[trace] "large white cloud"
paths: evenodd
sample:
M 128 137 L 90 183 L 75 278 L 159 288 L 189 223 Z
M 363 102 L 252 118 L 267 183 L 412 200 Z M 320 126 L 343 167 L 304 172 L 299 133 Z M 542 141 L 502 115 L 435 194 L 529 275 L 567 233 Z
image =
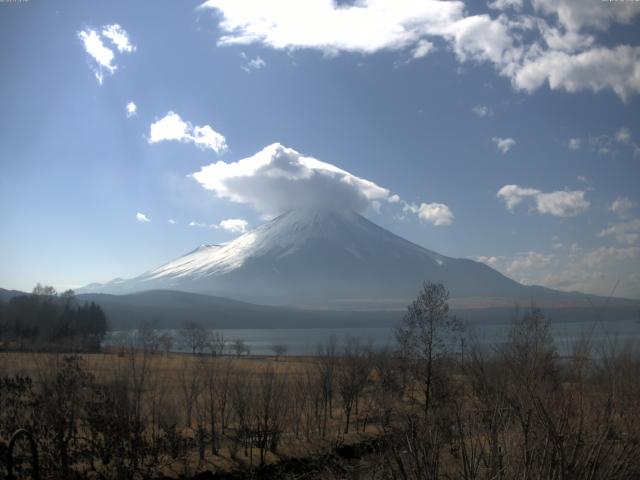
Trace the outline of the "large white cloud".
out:
M 561 217 L 569 217 L 577 215 L 589 209 L 590 203 L 585 197 L 585 191 L 577 190 L 572 191 L 568 190 L 562 190 L 546 193 L 534 188 L 526 188 L 515 185 L 505 185 L 497 192 L 497 196 L 502 199 L 509 210 L 513 210 L 515 206 L 528 199 L 532 199 L 534 204 L 534 210 L 542 214 L 548 214 Z
M 412 0 L 365 0 L 349 6 L 337 6 L 333 0 L 277 0 L 273 1 L 253 0 L 208 0 L 201 7 L 215 9 L 222 13 L 221 27 L 226 33 L 218 42 L 222 44 L 244 44 L 259 42 L 277 49 L 315 48 L 330 53 L 345 51 L 371 53 L 385 49 L 396 50 L 416 45 L 423 35 L 430 32 L 436 32 L 462 18 L 464 4 L 460 1 Z
M 218 197 L 225 198 L 234 202 L 249 204 L 259 211 L 268 214 L 277 214 L 292 208 L 324 206 L 353 209 L 362 212 L 373 200 L 388 200 L 391 195 L 390 191 L 370 181 L 358 177 L 333 165 L 299 153 L 278 143 L 274 143 L 252 156 L 232 163 L 221 161 L 205 166 L 192 175 L 204 188 L 214 191 Z
M 610 2 L 575 0 L 534 0 L 534 15 L 521 12 L 522 1 L 494 1 L 489 6 L 497 11 L 497 17 L 486 14 L 469 15 L 462 1 L 414 0 L 360 0 L 348 5 L 339 5 L 332 0 L 209 0 L 201 5 L 220 14 L 220 27 L 224 33 L 217 42 L 221 45 L 259 43 L 275 49 L 318 49 L 327 54 L 336 54 L 343 51 L 369 54 L 384 50 L 405 50 L 414 58 L 424 57 L 433 47 L 433 39 L 441 40 L 454 52 L 459 61 L 489 62 L 502 75 L 511 79 L 514 88 L 530 92 L 548 84 L 551 89 L 571 91 L 612 89 L 623 101 L 640 92 L 639 47 L 625 45 L 599 46 L 595 34 L 614 23 L 630 23 L 640 10 L 636 2 Z
M 186 122 L 176 113 L 170 111 L 162 118 L 151 124 L 149 136 L 149 143 L 155 143 L 163 141 L 177 141 L 191 143 L 203 149 L 210 149 L 218 153 L 224 152 L 227 148 L 226 140 L 224 136 L 216 131 L 209 125 L 199 126 L 193 126 L 190 122 Z
M 378 185 L 372 181 L 359 177 L 334 165 L 300 153 L 275 142 L 252 156 L 230 163 L 219 161 L 203 167 L 191 176 L 204 187 L 214 192 L 217 196 L 231 201 L 250 205 L 258 211 L 266 215 L 275 215 L 293 208 L 324 208 L 349 209 L 362 212 L 369 208 L 380 209 L 380 202 L 403 205 L 424 220 L 439 226 L 449 225 L 453 220 L 453 215 L 447 205 L 436 203 L 424 203 L 420 206 L 410 207 L 388 189 Z

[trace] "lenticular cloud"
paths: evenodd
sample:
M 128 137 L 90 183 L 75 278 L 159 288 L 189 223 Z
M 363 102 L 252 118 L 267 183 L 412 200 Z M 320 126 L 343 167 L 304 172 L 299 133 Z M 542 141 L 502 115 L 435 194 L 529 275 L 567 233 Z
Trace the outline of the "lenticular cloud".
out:
M 388 189 L 379 186 L 373 182 L 358 177 L 333 165 L 299 153 L 278 143 L 274 143 L 252 156 L 232 163 L 221 161 L 203 167 L 191 176 L 205 188 L 214 192 L 218 197 L 250 205 L 260 212 L 266 214 L 278 214 L 293 208 L 327 208 L 350 209 L 362 212 L 375 201 L 384 201 L 393 202 L 395 198 Z

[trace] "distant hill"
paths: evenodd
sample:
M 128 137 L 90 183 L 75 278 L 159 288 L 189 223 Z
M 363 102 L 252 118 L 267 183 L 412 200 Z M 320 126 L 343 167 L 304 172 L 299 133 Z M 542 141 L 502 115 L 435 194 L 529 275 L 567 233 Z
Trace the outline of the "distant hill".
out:
M 392 327 L 404 316 L 405 309 L 381 310 L 312 310 L 258 305 L 225 298 L 177 291 L 156 290 L 124 295 L 98 294 L 79 294 L 79 302 L 94 301 L 102 307 L 113 329 L 133 329 L 149 323 L 156 328 L 180 328 L 185 321 L 194 321 L 212 329 L 275 328 L 323 328 Z M 542 310 L 554 321 L 582 321 L 628 319 L 638 317 L 639 306 L 619 306 L 603 308 L 605 303 L 596 303 L 595 307 L 577 307 L 567 308 L 549 307 Z M 512 320 L 515 310 L 515 303 L 507 306 L 487 308 L 452 308 L 452 314 L 458 315 L 461 320 L 471 322 L 503 323 Z M 27 295 L 23 292 L 0 289 L 0 297 L 5 301 L 16 295 Z
M 79 301 L 93 301 L 101 305 L 114 329 L 125 328 L 135 328 L 145 323 L 152 324 L 157 328 L 178 328 L 186 321 L 194 321 L 210 328 L 298 328 L 321 327 L 332 328 L 366 326 L 389 326 L 403 315 L 401 311 L 362 311 L 358 312 L 338 311 L 319 311 L 259 305 L 213 296 L 176 291 L 160 290 L 154 290 L 124 295 L 96 294 L 78 294 Z
M 16 290 L 9 290 L 0 288 L 0 300 L 4 302 L 7 302 L 12 298 L 16 296 L 25 295 L 28 293 Z

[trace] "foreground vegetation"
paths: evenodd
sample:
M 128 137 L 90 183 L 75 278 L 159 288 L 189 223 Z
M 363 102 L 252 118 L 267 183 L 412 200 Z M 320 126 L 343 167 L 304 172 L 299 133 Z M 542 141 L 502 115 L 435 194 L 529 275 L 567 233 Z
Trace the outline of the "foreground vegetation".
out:
M 426 284 L 418 299 L 410 306 L 397 332 L 398 346 L 392 350 L 376 350 L 352 338 L 339 345 L 334 340 L 318 347 L 317 356 L 306 358 L 262 358 L 223 354 L 224 340 L 214 335 L 214 348 L 205 349 L 196 328 L 185 329 L 182 336 L 193 339 L 192 355 L 166 353 L 161 336 L 149 329 L 101 354 L 4 353 L 0 366 L 0 458 L 5 459 L 8 437 L 21 426 L 34 433 L 39 449 L 41 478 L 152 478 L 162 475 L 187 477 L 203 471 L 240 471 L 243 477 L 267 478 L 263 466 L 294 457 L 309 460 L 304 470 L 271 472 L 272 478 L 523 479 L 640 479 L 640 353 L 634 345 L 611 345 L 594 350 L 587 337 L 577 343 L 571 357 L 559 358 L 550 335 L 548 319 L 538 309 L 530 309 L 514 320 L 507 344 L 491 349 L 469 345 L 463 355 L 455 348 L 460 324 L 448 315 L 447 292 L 441 285 Z M 335 454 L 351 444 L 368 445 L 350 460 Z M 1 463 L 0 478 L 6 474 Z

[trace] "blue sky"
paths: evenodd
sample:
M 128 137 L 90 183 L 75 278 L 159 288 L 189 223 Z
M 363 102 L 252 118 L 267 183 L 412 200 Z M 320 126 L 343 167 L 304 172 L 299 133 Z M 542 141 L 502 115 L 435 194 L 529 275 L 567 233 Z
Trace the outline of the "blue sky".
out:
M 362 0 L 358 2 L 298 1 L 213 0 L 209 2 L 30 2 L 0 2 L 0 109 L 0 287 L 30 289 L 37 281 L 63 288 L 136 275 L 206 243 L 225 242 L 286 208 L 310 202 L 339 201 L 394 232 L 441 254 L 482 260 L 517 280 L 556 288 L 608 294 L 619 280 L 616 294 L 640 298 L 640 3 L 563 0 L 464 2 Z M 277 141 L 285 148 L 263 150 Z

